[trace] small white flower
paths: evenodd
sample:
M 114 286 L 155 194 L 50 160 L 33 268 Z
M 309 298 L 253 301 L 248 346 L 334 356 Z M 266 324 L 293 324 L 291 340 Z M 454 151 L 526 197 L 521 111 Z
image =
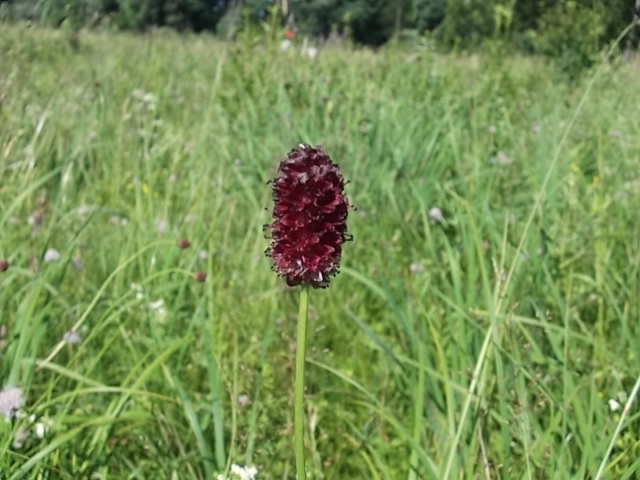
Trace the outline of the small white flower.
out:
M 12 447 L 17 450 L 21 448 L 28 439 L 30 435 L 29 431 L 23 427 L 19 427 L 16 431 L 13 438 Z
M 48 248 L 50 249 L 47 249 L 44 255 L 43 260 L 45 263 L 52 263 L 60 259 L 61 257 L 61 253 L 56 250 L 52 248 Z
M 199 252 L 198 257 L 200 261 L 206 261 L 208 258 L 208 252 L 204 250 L 203 250 Z
M 63 337 L 63 341 L 68 344 L 71 345 L 77 345 L 82 342 L 82 337 L 78 332 L 72 331 L 68 331 L 64 333 Z
M 46 426 L 42 423 L 38 422 L 35 426 L 34 428 L 34 432 L 37 438 L 41 439 L 44 438 L 45 434 L 46 434 L 47 430 Z
M 142 99 L 143 102 L 148 103 L 154 103 L 156 100 L 155 96 L 151 93 L 145 93 Z
M 0 415 L 3 415 L 8 420 L 17 416 L 17 413 L 24 403 L 23 391 L 19 388 L 15 387 L 4 387 L 0 393 Z
M 255 467 L 243 467 L 233 464 L 231 468 L 231 473 L 232 473 L 239 477 L 239 480 L 254 480 L 258 472 Z
M 161 299 L 158 300 L 153 302 L 150 302 L 149 306 L 152 310 L 156 311 L 160 310 L 164 308 L 164 301 Z
M 318 49 L 315 47 L 307 47 L 305 53 L 308 58 L 313 59 L 317 56 L 318 52 Z
M 137 300 L 140 300 L 144 298 L 143 290 L 142 286 L 136 283 L 130 283 L 130 288 L 136 292 L 136 296 L 135 294 Z
M 79 216 L 86 217 L 90 212 L 90 208 L 88 205 L 84 204 L 79 207 L 78 208 L 77 212 Z
M 444 217 L 442 212 L 440 208 L 436 207 L 432 207 L 429 211 L 428 214 L 429 218 L 434 222 L 439 223 L 444 221 Z
M 489 161 L 493 164 L 503 165 L 507 165 L 511 162 L 509 158 L 504 152 L 500 151 L 497 155 L 491 157 Z
M 409 270 L 413 273 L 420 273 L 424 271 L 424 267 L 422 264 L 418 263 L 411 263 L 409 267 Z
M 164 300 L 160 299 L 149 303 L 149 307 L 150 309 L 156 316 L 159 320 L 163 320 L 165 319 L 167 315 L 167 311 L 164 305 Z
M 42 417 L 34 426 L 34 433 L 37 438 L 40 439 L 44 438 L 50 430 L 53 425 L 52 420 L 46 417 Z
M 280 50 L 282 51 L 286 51 L 290 49 L 292 45 L 292 42 L 288 39 L 284 39 L 280 44 Z
M 32 226 L 41 226 L 44 221 L 44 215 L 42 212 L 36 211 L 29 216 L 27 220 L 27 223 Z
M 619 410 L 621 406 L 619 402 L 616 400 L 611 398 L 611 399 L 608 400 L 609 407 L 612 412 L 615 412 Z
M 167 230 L 167 223 L 163 220 L 159 219 L 155 221 L 155 226 L 157 233 L 164 234 Z

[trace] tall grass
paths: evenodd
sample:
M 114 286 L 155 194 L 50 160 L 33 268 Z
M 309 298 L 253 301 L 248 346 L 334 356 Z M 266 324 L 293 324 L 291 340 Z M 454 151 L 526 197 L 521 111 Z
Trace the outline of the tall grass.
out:
M 61 32 L 2 26 L 0 45 L 0 256 L 12 264 L 0 277 L 0 319 L 6 329 L 1 356 L 3 383 L 25 390 L 24 416 L 0 426 L 0 469 L 7 478 L 215 478 L 233 463 L 258 467 L 258 479 L 294 479 L 293 398 L 297 297 L 270 273 L 261 226 L 268 221 L 269 189 L 264 185 L 287 150 L 301 142 L 323 145 L 351 181 L 347 192 L 358 209 L 348 220 L 356 240 L 345 248 L 342 271 L 329 290 L 311 296 L 306 378 L 307 466 L 312 479 L 589 479 L 604 465 L 601 478 L 632 479 L 640 475 L 640 420 L 635 402 L 619 417 L 639 374 L 640 266 L 640 98 L 632 85 L 639 72 L 629 65 L 606 65 L 578 111 L 588 80 L 568 84 L 545 62 L 520 57 L 443 56 L 427 51 L 326 49 L 314 59 L 251 39 L 225 44 L 203 37 L 179 37 L 165 32 L 142 36 L 82 33 L 75 48 Z M 32 433 L 20 448 L 12 445 L 20 428 Z M 46 420 L 51 429 L 39 439 L 34 424 Z M 76 346 L 63 339 L 69 330 L 83 336 Z M 58 261 L 43 261 L 48 248 L 60 252 Z M 443 212 L 443 222 L 429 211 L 435 206 Z M 206 282 L 195 281 L 195 272 L 207 273 Z

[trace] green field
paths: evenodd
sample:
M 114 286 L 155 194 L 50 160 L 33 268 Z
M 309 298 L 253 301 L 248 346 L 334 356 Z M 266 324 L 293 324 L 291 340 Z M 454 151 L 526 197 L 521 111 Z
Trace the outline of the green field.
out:
M 510 55 L 440 55 L 424 47 L 388 47 L 378 52 L 330 47 L 311 60 L 295 50 L 281 53 L 278 41 L 246 35 L 233 43 L 161 32 L 140 36 L 82 32 L 76 40 L 64 32 L 0 25 L 0 257 L 10 264 L 0 275 L 2 385 L 22 388 L 25 401 L 16 419 L 0 423 L 0 479 L 215 479 L 233 464 L 256 466 L 259 480 L 295 478 L 293 439 L 293 383 L 298 295 L 271 272 L 262 225 L 270 221 L 271 193 L 267 182 L 289 150 L 301 142 L 323 145 L 350 182 L 346 192 L 357 209 L 349 214 L 349 230 L 356 238 L 345 246 L 341 272 L 326 290 L 312 291 L 306 377 L 306 448 L 309 479 L 343 480 L 556 479 L 640 479 L 640 416 L 635 399 L 640 369 L 640 105 L 637 64 L 611 60 L 571 84 L 544 60 Z

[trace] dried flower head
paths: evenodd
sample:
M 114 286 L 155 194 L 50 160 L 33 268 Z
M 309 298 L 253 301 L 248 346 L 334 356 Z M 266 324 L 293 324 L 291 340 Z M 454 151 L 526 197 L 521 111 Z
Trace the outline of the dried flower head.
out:
M 265 231 L 271 234 L 272 243 L 265 253 L 272 258 L 273 270 L 280 276 L 286 278 L 288 286 L 309 285 L 315 288 L 324 288 L 329 285 L 330 277 L 338 273 L 343 243 L 352 239 L 347 233 L 348 199 L 344 193 L 345 182 L 338 167 L 324 151 L 321 146 L 300 145 L 300 147 L 289 152 L 286 159 L 280 163 L 276 178 L 271 182 L 274 205 L 272 213 L 273 221 L 270 225 L 265 225 Z
M 10 266 L 10 263 L 6 260 L 0 260 L 0 272 L 4 272 L 7 271 Z

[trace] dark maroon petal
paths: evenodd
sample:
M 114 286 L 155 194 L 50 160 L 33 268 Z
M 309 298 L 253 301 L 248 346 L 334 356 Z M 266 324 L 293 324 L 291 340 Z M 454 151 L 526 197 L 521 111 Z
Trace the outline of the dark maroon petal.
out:
M 303 212 L 290 212 L 282 215 L 280 220 L 283 226 L 288 227 L 294 229 L 300 229 L 305 225 L 306 221 L 306 214 Z
M 338 165 L 334 164 L 321 147 L 313 147 L 301 144 L 300 148 L 292 150 L 280 165 L 276 177 L 271 183 L 273 200 L 272 223 L 264 227 L 272 242 L 265 253 L 272 258 L 274 271 L 280 276 L 285 277 L 288 285 L 295 286 L 307 284 L 317 288 L 328 287 L 330 278 L 338 272 L 343 243 L 352 239 L 347 233 L 348 199 L 344 193 L 345 182 L 339 171 Z

